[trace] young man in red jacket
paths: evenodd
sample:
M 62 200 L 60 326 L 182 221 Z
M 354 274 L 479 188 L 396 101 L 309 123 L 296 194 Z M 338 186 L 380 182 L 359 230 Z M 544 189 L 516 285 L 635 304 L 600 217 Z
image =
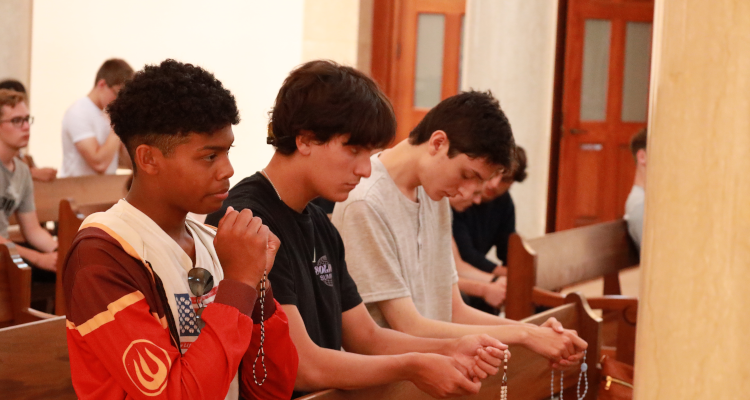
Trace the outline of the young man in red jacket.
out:
M 213 75 L 193 65 L 167 60 L 156 66 L 147 66 L 128 82 L 108 109 L 114 130 L 126 146 L 134 166 L 134 180 L 127 196 L 106 212 L 90 215 L 84 222 L 67 257 L 64 284 L 68 312 L 67 333 L 73 385 L 80 399 L 237 399 L 241 392 L 243 398 L 289 398 L 293 388 L 298 362 L 296 350 L 289 336 L 286 316 L 275 300 L 266 278 L 281 243 L 248 209 L 241 212 L 228 209 L 215 231 L 187 217 L 188 212 L 203 214 L 218 210 L 226 197 L 233 170 L 227 155 L 234 140 L 232 128 L 240 119 L 234 98 Z

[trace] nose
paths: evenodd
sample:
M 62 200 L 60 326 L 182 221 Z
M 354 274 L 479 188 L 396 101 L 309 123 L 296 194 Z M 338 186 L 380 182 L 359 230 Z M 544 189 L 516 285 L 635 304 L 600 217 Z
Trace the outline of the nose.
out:
M 228 157 L 225 157 L 221 165 L 219 166 L 217 176 L 217 180 L 222 180 L 231 178 L 234 174 L 234 170 Z
M 354 173 L 358 176 L 366 178 L 370 177 L 371 173 L 371 163 L 369 155 L 365 154 L 359 158 L 356 163 Z

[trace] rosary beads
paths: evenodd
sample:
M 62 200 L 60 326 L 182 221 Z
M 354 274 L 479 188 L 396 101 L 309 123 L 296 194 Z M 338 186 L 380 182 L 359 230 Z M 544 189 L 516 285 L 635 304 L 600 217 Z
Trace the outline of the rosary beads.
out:
M 507 400 L 507 381 L 508 383 L 507 371 L 508 365 L 507 367 L 508 361 L 508 350 L 504 350 L 504 354 L 503 369 L 504 367 L 502 382 L 500 400 Z
M 587 352 L 585 349 L 584 352 L 583 361 L 581 365 L 579 377 L 576 389 L 577 400 L 583 400 L 588 392 L 588 378 L 587 374 L 588 366 L 586 362 L 586 356 Z M 560 395 L 558 400 L 563 400 L 563 394 L 564 384 L 563 380 L 564 376 L 564 372 L 560 370 Z M 555 372 L 556 371 L 552 370 L 551 375 L 551 381 L 550 385 L 551 395 L 550 399 L 555 399 L 554 392 L 554 382 Z M 585 386 L 583 394 L 580 393 L 581 389 L 581 383 L 584 382 Z
M 265 363 L 265 355 L 263 347 L 265 338 L 264 319 L 264 309 L 266 285 L 267 278 L 265 271 L 260 284 L 260 306 L 261 310 L 260 327 L 260 340 L 259 349 L 253 364 L 253 376 L 255 383 L 259 386 L 263 385 L 267 377 L 267 371 Z M 261 359 L 264 375 L 261 381 L 259 383 L 256 374 L 256 366 L 259 358 Z

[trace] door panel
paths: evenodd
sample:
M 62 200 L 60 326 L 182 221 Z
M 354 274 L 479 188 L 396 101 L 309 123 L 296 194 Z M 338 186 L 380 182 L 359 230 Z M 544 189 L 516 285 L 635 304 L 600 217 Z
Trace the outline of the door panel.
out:
M 373 77 L 392 101 L 398 124 L 396 142 L 403 140 L 429 110 L 442 100 L 458 93 L 463 34 L 463 21 L 466 0 L 374 0 L 375 9 L 373 25 Z
M 611 220 L 622 217 L 625 200 L 632 184 L 635 166 L 628 146 L 630 137 L 646 125 L 646 117 L 651 46 L 651 24 L 653 17 L 653 2 L 646 0 L 570 0 L 568 7 L 560 148 L 556 219 L 556 231 Z

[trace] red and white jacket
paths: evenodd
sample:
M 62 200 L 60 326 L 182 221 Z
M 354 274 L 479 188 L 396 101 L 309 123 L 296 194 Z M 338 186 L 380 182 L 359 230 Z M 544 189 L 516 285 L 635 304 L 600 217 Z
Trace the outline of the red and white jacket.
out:
M 79 399 L 236 399 L 240 396 L 245 399 L 290 399 L 298 367 L 298 355 L 290 337 L 286 315 L 274 299 L 270 287 L 266 292 L 264 315 L 265 334 L 264 347 L 267 378 L 262 387 L 254 383 L 253 366 L 260 381 L 264 374 L 260 359 L 255 364 L 260 338 L 260 310 L 255 289 L 243 283 L 225 279 L 213 248 L 213 230 L 188 218 L 188 227 L 196 242 L 201 241 L 214 263 L 208 266 L 217 286 L 201 299 L 207 305 L 201 316 L 206 325 L 200 331 L 195 323 L 196 299 L 187 288 L 187 273 L 193 262 L 153 221 L 122 199 L 108 212 L 94 214 L 85 220 L 66 258 L 63 285 L 67 306 L 67 336 L 73 384 Z

